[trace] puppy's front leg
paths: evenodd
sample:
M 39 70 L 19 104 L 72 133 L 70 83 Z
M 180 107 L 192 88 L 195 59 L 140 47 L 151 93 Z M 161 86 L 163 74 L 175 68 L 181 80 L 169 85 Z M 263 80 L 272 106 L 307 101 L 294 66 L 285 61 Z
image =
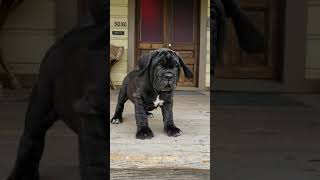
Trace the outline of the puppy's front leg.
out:
M 144 108 L 142 100 L 140 97 L 136 97 L 135 100 L 135 114 L 137 129 L 136 138 L 139 139 L 149 139 L 153 137 L 154 136 L 152 130 L 149 128 L 148 123 L 148 117 L 145 109 Z
M 168 134 L 166 135 L 176 137 L 181 135 L 182 133 L 180 129 L 176 127 L 173 121 L 173 113 L 172 108 L 173 110 L 173 103 L 171 99 L 170 101 L 166 101 L 161 108 L 163 117 L 164 127 L 164 131 Z

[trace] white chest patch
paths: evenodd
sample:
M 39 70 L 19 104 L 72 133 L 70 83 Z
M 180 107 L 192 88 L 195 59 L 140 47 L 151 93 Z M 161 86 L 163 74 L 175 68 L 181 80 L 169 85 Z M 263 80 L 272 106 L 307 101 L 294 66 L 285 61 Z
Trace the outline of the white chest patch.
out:
M 154 105 L 155 107 L 162 106 L 164 102 L 164 100 L 160 100 L 159 96 L 159 94 L 154 102 Z

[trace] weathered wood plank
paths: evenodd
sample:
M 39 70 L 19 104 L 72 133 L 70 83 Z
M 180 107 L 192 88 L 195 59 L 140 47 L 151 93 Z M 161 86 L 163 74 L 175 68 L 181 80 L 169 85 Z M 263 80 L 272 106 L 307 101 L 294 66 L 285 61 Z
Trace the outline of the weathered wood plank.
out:
M 111 169 L 111 177 L 110 175 L 111 180 L 210 180 L 210 174 L 209 170 L 203 170 L 181 169 L 130 169 Z

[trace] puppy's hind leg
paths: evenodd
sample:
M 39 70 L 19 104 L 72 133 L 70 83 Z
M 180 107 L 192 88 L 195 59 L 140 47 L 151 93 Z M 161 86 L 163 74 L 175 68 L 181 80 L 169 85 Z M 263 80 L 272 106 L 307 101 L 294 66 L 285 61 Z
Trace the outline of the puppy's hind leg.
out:
M 109 145 L 108 141 L 107 134 L 109 134 L 107 130 L 107 125 L 105 122 L 105 116 L 93 115 L 89 115 L 81 114 L 79 118 L 80 120 L 80 128 L 78 133 L 79 139 L 79 154 L 81 174 L 81 180 L 105 180 L 108 176 L 107 172 L 108 164 L 108 153 Z
M 123 119 L 122 114 L 124 109 L 124 105 L 127 100 L 128 100 L 127 91 L 126 85 L 124 85 L 121 89 L 119 93 L 118 100 L 114 116 L 112 117 L 111 122 L 113 124 L 118 124 L 123 122 Z
M 46 83 L 34 87 L 31 97 L 26 115 L 24 131 L 22 136 L 20 140 L 19 149 L 18 147 L 17 157 L 14 168 L 11 173 L 7 180 L 39 180 L 39 163 L 44 150 L 45 138 L 46 131 L 52 126 L 56 119 L 56 115 L 52 110 L 52 103 L 50 86 L 48 87 Z

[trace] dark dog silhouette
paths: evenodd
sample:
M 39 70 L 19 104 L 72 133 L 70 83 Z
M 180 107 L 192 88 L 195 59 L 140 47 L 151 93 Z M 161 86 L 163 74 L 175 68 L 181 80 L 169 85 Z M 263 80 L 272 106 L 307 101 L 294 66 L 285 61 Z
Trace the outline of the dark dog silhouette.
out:
M 217 59 L 220 59 L 222 54 L 222 50 L 224 46 L 226 27 L 226 19 L 231 18 L 236 31 L 239 42 L 239 47 L 248 53 L 259 52 L 264 49 L 264 38 L 261 32 L 259 32 L 257 28 L 246 14 L 240 7 L 238 0 L 210 0 L 211 5 L 210 9 L 212 20 L 211 19 L 212 36 L 211 44 L 212 50 L 211 58 L 214 66 L 215 62 L 216 64 Z
M 105 24 L 108 24 L 106 16 L 107 12 L 104 8 L 109 7 L 103 0 L 90 0 L 89 2 L 94 21 L 84 26 L 80 26 L 76 27 L 55 43 L 47 52 L 41 64 L 38 80 L 32 91 L 28 107 L 26 114 L 24 132 L 21 138 L 16 161 L 8 180 L 39 180 L 39 164 L 44 148 L 46 131 L 59 119 L 63 120 L 67 125 L 71 129 L 78 135 L 79 143 L 79 148 L 80 170 L 82 180 L 103 180 L 107 179 L 107 159 L 109 146 L 108 141 L 108 125 L 106 120 L 109 109 L 109 88 L 107 88 L 108 76 L 108 61 L 106 53 L 108 39 Z

